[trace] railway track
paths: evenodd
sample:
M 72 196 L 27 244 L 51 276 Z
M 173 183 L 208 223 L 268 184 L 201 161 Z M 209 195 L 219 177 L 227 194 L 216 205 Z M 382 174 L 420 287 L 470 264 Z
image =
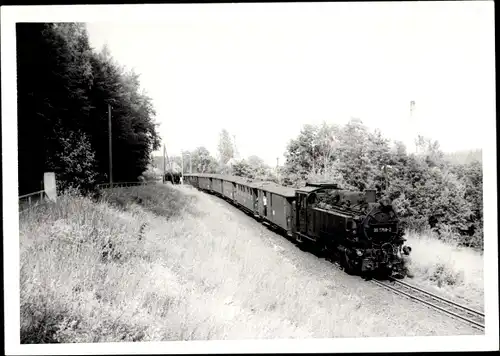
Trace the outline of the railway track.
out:
M 391 278 L 387 281 L 371 280 L 371 282 L 395 293 L 409 298 L 426 305 L 431 308 L 437 310 L 455 318 L 466 322 L 475 328 L 483 331 L 485 327 L 484 322 L 484 313 L 462 305 L 419 288 L 415 286 L 393 278 Z

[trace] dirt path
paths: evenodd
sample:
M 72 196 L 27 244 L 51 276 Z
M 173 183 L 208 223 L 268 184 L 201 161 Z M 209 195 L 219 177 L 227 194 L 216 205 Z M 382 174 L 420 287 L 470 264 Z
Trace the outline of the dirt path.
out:
M 276 277 L 293 279 L 296 283 L 290 283 L 290 288 L 300 288 L 300 281 L 307 281 L 307 285 L 298 293 L 298 300 L 294 301 L 299 307 L 293 308 L 295 312 L 305 311 L 304 304 L 309 304 L 316 315 L 309 315 L 307 324 L 313 337 L 357 336 L 417 336 L 436 335 L 481 334 L 481 332 L 459 321 L 433 311 L 426 307 L 393 294 L 364 281 L 358 277 L 350 276 L 339 270 L 331 263 L 299 249 L 291 242 L 270 230 L 220 198 L 199 192 L 189 192 L 198 196 L 200 209 L 209 209 L 212 219 L 221 221 L 228 220 L 245 230 L 245 235 L 254 237 L 274 254 L 281 265 L 290 267 L 276 271 Z M 283 270 L 291 271 L 291 275 L 283 276 Z M 192 190 L 181 186 L 182 190 Z M 277 312 L 287 308 L 277 308 Z M 333 327 L 325 329 L 328 324 Z

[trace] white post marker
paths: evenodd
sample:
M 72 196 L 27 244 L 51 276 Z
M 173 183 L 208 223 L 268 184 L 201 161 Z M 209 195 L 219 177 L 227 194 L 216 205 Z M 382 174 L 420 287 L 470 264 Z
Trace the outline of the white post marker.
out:
M 45 172 L 44 175 L 44 189 L 47 196 L 51 201 L 56 202 L 57 200 L 57 191 L 56 186 L 55 173 L 53 172 Z

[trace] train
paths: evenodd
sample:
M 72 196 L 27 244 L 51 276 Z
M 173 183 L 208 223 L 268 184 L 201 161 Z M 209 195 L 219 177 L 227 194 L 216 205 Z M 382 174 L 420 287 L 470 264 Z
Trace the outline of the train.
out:
M 405 245 L 406 240 L 394 207 L 386 197 L 377 201 L 375 190 L 354 191 L 342 189 L 336 183 L 315 183 L 309 182 L 302 188 L 286 187 L 273 182 L 261 181 L 253 181 L 244 177 L 202 173 L 183 175 L 184 182 L 200 190 L 219 196 L 260 221 L 278 231 L 297 244 L 312 247 L 323 254 L 329 259 L 339 264 L 346 273 L 371 278 L 375 275 L 399 278 L 405 278 L 404 260 L 411 250 L 410 246 Z
M 182 175 L 180 172 L 168 171 L 170 172 L 166 172 L 163 179 L 164 179 L 164 182 L 170 182 L 175 185 L 177 184 L 181 184 L 181 181 Z

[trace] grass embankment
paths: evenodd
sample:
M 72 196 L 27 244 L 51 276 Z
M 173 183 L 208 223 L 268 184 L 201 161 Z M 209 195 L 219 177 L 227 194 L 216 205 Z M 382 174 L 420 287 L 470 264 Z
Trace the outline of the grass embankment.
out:
M 358 283 L 348 291 L 340 279 L 330 278 L 327 282 L 310 271 L 302 271 L 263 241 L 257 230 L 247 226 L 221 203 L 193 189 L 158 185 L 114 190 L 98 204 L 82 197 L 68 195 L 60 197 L 57 204 L 39 208 L 20 218 L 21 311 L 21 343 L 64 342 L 159 341 L 166 340 L 368 336 L 433 335 L 452 331 L 424 321 L 427 316 L 418 312 L 408 314 L 390 298 L 376 298 L 365 294 Z M 420 249 L 414 245 L 414 257 Z
M 170 270 L 164 266 L 163 256 L 168 253 L 163 241 L 174 235 L 182 223 L 177 219 L 189 209 L 192 198 L 168 187 L 147 186 L 128 188 L 115 188 L 105 195 L 100 203 L 72 194 L 59 197 L 58 203 L 44 206 L 23 215 L 20 220 L 21 343 L 114 341 L 125 340 L 140 340 L 144 338 L 152 317 L 161 316 L 170 311 L 170 302 L 175 302 L 175 298 L 170 298 L 175 284 L 169 282 Z M 167 231 L 156 230 L 163 222 Z
M 470 248 L 460 247 L 451 239 L 439 240 L 430 234 L 422 234 L 408 233 L 406 236 L 408 245 L 412 246 L 412 251 L 409 266 L 410 271 L 414 274 L 414 279 L 409 281 L 422 286 L 429 290 L 440 291 L 446 296 L 473 307 L 483 310 L 484 306 L 484 282 L 483 278 L 484 264 L 483 254 Z

